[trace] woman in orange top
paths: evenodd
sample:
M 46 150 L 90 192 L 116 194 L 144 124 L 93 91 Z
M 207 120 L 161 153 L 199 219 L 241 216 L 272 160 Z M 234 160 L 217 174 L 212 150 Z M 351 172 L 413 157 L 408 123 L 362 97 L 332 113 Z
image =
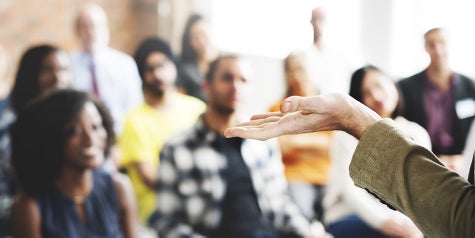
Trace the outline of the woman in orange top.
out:
M 289 186 L 289 192 L 295 202 L 308 219 L 315 219 L 319 220 L 322 216 L 323 210 L 321 204 L 323 197 L 326 183 L 327 183 L 330 164 L 329 150 L 332 134 L 332 132 L 318 132 L 309 134 L 289 135 L 279 137 L 283 161 L 285 168 L 285 173 Z M 309 79 L 302 56 L 291 54 L 285 59 L 284 64 L 286 88 L 286 93 L 283 98 L 291 96 L 311 96 L 316 94 L 316 88 Z M 269 111 L 279 111 L 281 99 L 280 101 L 271 107 Z

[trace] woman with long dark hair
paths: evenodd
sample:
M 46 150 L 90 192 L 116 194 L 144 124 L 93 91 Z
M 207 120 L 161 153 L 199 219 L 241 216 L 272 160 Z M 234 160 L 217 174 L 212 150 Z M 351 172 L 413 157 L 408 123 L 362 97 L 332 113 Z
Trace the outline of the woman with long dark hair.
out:
M 177 85 L 180 90 L 187 94 L 198 98 L 204 101 L 205 97 L 202 91 L 201 82 L 204 75 L 208 70 L 209 65 L 218 55 L 211 38 L 210 27 L 205 19 L 200 14 L 193 14 L 188 18 L 183 35 L 182 42 L 182 50 L 180 59 L 181 63 L 178 74 Z
M 330 178 L 327 187 L 327 192 L 324 199 L 325 217 L 329 232 L 336 238 L 341 237 L 421 237 L 423 236 L 411 220 L 402 214 L 386 207 L 365 191 L 355 186 L 349 175 L 349 165 L 357 144 L 358 140 L 345 132 L 336 132 L 332 142 Z M 364 104 L 384 118 L 391 118 L 418 143 L 430 149 L 430 139 L 427 131 L 416 123 L 408 121 L 401 116 L 402 104 L 396 85 L 388 76 L 375 66 L 367 65 L 355 71 L 351 78 L 350 95 L 358 101 Z

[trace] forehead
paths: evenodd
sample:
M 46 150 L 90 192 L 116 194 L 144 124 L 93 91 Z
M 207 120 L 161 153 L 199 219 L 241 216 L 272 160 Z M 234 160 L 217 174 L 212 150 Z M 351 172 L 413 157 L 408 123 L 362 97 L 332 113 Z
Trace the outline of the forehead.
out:
M 426 42 L 430 42 L 435 41 L 445 40 L 445 34 L 443 30 L 433 30 L 435 31 L 428 32 L 425 36 L 425 38 Z
M 151 51 L 146 58 L 146 62 L 148 63 L 157 62 L 161 62 L 169 60 L 168 56 L 167 55 L 160 51 Z
M 250 68 L 249 67 L 245 62 L 239 59 L 235 58 L 224 58 L 226 59 L 221 59 L 218 64 L 216 70 L 216 75 L 219 75 L 225 73 L 229 73 L 236 74 L 240 75 L 244 77 L 249 75 Z
M 376 83 L 382 84 L 389 83 L 393 84 L 392 83 L 391 79 L 385 74 L 379 71 L 375 70 L 369 70 L 365 75 L 362 82 L 362 86 L 363 88 L 369 86 L 371 86 Z
M 325 18 L 325 14 L 323 8 L 321 7 L 317 7 L 312 10 L 312 19 L 323 19 Z
M 89 101 L 84 104 L 84 107 L 81 114 L 83 115 L 81 116 L 88 118 L 92 120 L 101 120 L 101 116 L 96 106 L 93 102 Z
M 92 5 L 81 10 L 78 15 L 77 19 L 77 23 L 80 25 L 85 24 L 89 24 L 93 23 L 98 24 L 107 24 L 107 18 L 104 11 L 101 9 Z

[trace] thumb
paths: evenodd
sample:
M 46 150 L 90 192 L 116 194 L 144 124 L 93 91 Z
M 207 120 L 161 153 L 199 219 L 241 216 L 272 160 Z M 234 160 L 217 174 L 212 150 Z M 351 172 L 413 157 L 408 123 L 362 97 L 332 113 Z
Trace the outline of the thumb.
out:
M 313 113 L 318 111 L 318 107 L 321 103 L 320 104 L 321 98 L 321 96 L 305 97 L 295 96 L 291 96 L 284 100 L 280 107 L 281 112 L 285 113 L 289 112 L 302 111 Z

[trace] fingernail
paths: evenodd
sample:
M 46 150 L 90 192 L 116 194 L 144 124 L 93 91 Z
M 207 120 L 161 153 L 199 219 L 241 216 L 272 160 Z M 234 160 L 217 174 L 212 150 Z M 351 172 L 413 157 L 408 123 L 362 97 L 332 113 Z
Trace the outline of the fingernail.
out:
M 289 102 L 284 102 L 281 108 L 281 109 L 282 112 L 286 112 L 290 110 L 291 108 L 291 103 Z

